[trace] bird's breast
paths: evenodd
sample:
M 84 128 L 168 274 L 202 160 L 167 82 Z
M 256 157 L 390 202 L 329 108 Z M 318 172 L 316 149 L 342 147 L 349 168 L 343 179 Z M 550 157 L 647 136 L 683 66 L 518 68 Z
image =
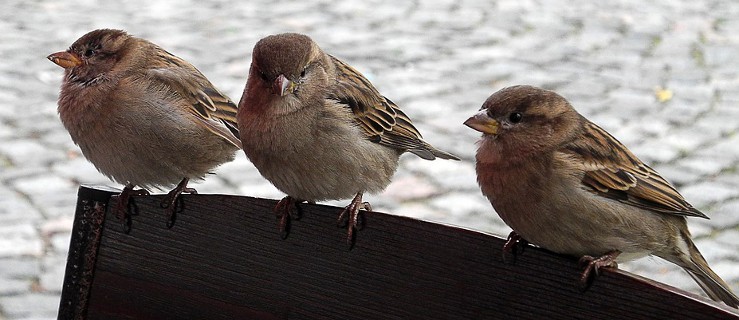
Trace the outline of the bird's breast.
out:
M 307 200 L 319 200 L 348 198 L 359 192 L 379 192 L 389 183 L 397 165 L 398 155 L 396 151 L 369 141 L 362 135 L 357 127 L 348 122 L 325 116 L 319 113 L 293 113 L 288 116 L 264 118 L 241 124 L 242 141 L 245 153 L 262 175 L 282 191 L 294 197 Z

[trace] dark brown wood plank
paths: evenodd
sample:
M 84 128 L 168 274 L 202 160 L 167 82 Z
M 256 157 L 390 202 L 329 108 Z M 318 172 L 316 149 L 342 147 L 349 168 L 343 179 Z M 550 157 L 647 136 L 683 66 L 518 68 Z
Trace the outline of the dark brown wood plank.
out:
M 171 229 L 165 228 L 166 217 L 159 206 L 162 196 L 135 197 L 140 213 L 134 217 L 131 233 L 125 235 L 121 224 L 110 212 L 104 222 L 86 314 L 89 319 L 507 319 L 585 319 L 630 318 L 671 319 L 684 318 L 716 319 L 739 318 L 735 310 L 683 291 L 620 271 L 604 272 L 587 292 L 581 292 L 577 284 L 581 269 L 576 260 L 531 247 L 512 264 L 503 263 L 501 257 L 502 239 L 478 232 L 380 213 L 367 214 L 365 228 L 359 232 L 355 248 L 349 251 L 344 240 L 345 229 L 336 228 L 336 218 L 341 208 L 302 204 L 303 218 L 293 223 L 289 239 L 281 240 L 278 235 L 276 221 L 271 211 L 276 201 L 246 197 L 219 195 L 184 195 L 184 209 Z
M 84 319 L 88 306 L 89 294 L 92 283 L 97 254 L 104 222 L 106 211 L 105 207 L 112 195 L 116 193 L 116 189 L 103 186 L 79 187 L 74 221 L 64 278 L 63 287 L 58 314 L 58 319 Z

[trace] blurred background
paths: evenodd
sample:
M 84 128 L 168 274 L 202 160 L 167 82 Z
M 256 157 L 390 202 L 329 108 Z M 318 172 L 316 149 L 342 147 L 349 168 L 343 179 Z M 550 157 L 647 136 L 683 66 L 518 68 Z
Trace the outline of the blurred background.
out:
M 688 220 L 698 246 L 715 271 L 739 293 L 739 47 L 739 2 L 732 0 L 679 1 L 611 1 L 605 2 L 549 0 L 447 1 L 221 1 L 205 0 L 104 2 L 92 0 L 62 1 L 4 0 L 0 6 L 0 272 L 0 319 L 56 319 L 78 185 L 82 183 L 114 185 L 82 157 L 59 121 L 55 106 L 63 71 L 44 57 L 67 48 L 76 38 L 96 28 L 117 28 L 147 39 L 192 63 L 236 102 L 244 88 L 254 43 L 266 35 L 288 31 L 309 34 L 323 49 L 357 68 L 410 116 L 427 141 L 462 158 L 463 162 L 427 161 L 405 154 L 392 184 L 383 194 L 365 196 L 375 210 L 466 227 L 502 236 L 509 232 L 477 187 L 474 166 L 475 143 L 479 133 L 461 125 L 493 91 L 513 84 L 529 84 L 555 90 L 569 99 L 580 112 L 609 131 L 674 184 L 691 203 L 712 218 Z M 236 161 L 222 166 L 202 184 L 192 184 L 201 193 L 221 193 L 276 198 L 284 196 L 259 175 L 241 152 Z M 680 269 L 655 257 L 621 265 L 625 269 L 702 295 L 696 284 Z

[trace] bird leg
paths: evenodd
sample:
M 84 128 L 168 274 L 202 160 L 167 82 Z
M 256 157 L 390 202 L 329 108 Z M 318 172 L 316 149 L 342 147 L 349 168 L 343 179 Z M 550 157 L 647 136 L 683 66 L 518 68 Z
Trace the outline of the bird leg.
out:
M 587 289 L 592 282 L 592 280 L 600 274 L 600 268 L 607 267 L 617 268 L 616 258 L 622 253 L 618 250 L 612 250 L 599 257 L 594 257 L 587 255 L 580 258 L 579 263 L 580 265 L 585 267 L 580 279 L 583 290 Z
M 506 241 L 502 249 L 503 255 L 503 261 L 507 263 L 514 263 L 517 256 L 523 253 L 525 249 L 528 244 L 528 241 L 524 239 L 518 234 L 513 230 L 508 236 Z
M 282 239 L 286 239 L 289 233 L 290 229 L 291 219 L 298 220 L 302 217 L 301 216 L 300 210 L 297 204 L 305 201 L 304 200 L 296 199 L 290 196 L 286 196 L 277 203 L 273 210 L 274 214 L 277 216 L 278 222 L 278 230 Z
M 114 209 L 116 217 L 123 222 L 124 230 L 126 234 L 130 232 L 132 223 L 131 215 L 138 213 L 138 208 L 131 197 L 137 195 L 149 195 L 149 192 L 143 189 L 134 190 L 134 185 L 129 182 L 118 196 L 118 200 Z
M 167 228 L 172 228 L 176 219 L 176 214 L 182 211 L 182 200 L 180 196 L 182 193 L 197 194 L 197 191 L 193 188 L 188 188 L 187 185 L 189 181 L 189 178 L 183 178 L 179 184 L 172 190 L 170 191 L 160 204 L 160 207 L 164 209 L 168 217 L 167 224 Z
M 361 229 L 362 223 L 360 215 L 360 208 L 370 212 L 372 211 L 371 205 L 367 202 L 362 202 L 363 192 L 358 192 L 351 202 L 340 214 L 337 221 L 340 227 L 347 226 L 347 242 L 350 249 L 353 248 L 355 241 L 355 231 Z

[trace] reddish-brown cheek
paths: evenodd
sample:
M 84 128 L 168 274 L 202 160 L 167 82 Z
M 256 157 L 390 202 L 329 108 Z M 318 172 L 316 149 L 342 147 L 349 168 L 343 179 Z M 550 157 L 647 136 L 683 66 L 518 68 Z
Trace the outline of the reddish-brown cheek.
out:
M 512 129 L 510 130 L 505 130 L 498 136 L 497 141 L 502 146 L 501 150 L 513 159 L 521 160 L 535 155 L 541 144 L 546 138 L 541 136 L 535 132 L 528 130 L 518 130 Z

